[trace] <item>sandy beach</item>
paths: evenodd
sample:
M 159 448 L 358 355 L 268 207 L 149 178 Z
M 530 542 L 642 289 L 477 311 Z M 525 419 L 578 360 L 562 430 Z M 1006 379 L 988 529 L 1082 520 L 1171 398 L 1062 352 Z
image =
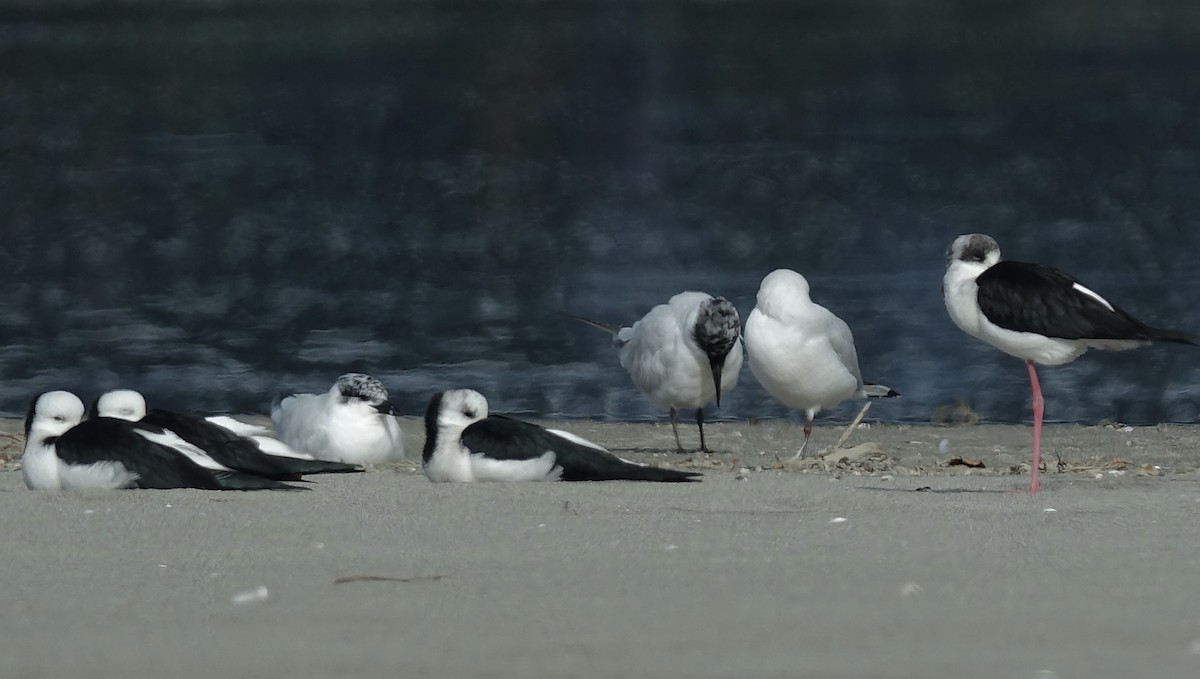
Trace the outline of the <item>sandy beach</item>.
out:
M 374 469 L 364 474 L 317 478 L 307 493 L 221 493 L 192 491 L 29 493 L 16 470 L 20 422 L 4 421 L 7 471 L 0 473 L 0 511 L 7 521 L 2 560 L 7 578 L 0 635 L 0 676 L 17 678 L 169 676 L 174 677 L 989 677 L 1200 677 L 1200 541 L 1196 535 L 1200 504 L 1200 427 L 1047 426 L 1044 493 L 1026 495 L 1030 427 L 1002 425 L 944 427 L 877 424 L 854 432 L 845 450 L 797 465 L 783 462 L 801 438 L 794 422 L 720 423 L 708 427 L 715 455 L 674 454 L 669 425 L 556 422 L 629 458 L 707 472 L 701 484 L 429 484 L 411 464 Z M 824 423 L 814 433 L 812 453 L 833 444 L 842 428 Z M 419 451 L 421 428 L 409 420 L 410 450 Z

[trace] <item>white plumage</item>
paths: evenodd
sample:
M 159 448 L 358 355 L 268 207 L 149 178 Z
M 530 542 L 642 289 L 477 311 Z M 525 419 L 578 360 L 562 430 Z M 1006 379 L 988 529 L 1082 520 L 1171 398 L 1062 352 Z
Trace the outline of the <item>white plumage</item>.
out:
M 846 323 L 824 307 L 811 301 L 809 283 L 800 273 L 780 268 L 764 277 L 757 295 L 757 305 L 746 320 L 745 338 L 751 371 L 770 394 L 788 406 L 806 412 L 805 439 L 795 457 L 802 454 L 809 440 L 813 418 L 821 410 L 831 408 L 852 397 L 896 395 L 885 387 L 863 384 L 852 333 Z
M 312 455 L 318 459 L 355 464 L 378 464 L 402 460 L 405 454 L 403 435 L 393 407 L 387 399 L 387 391 L 379 381 L 365 375 L 352 373 L 342 376 L 325 394 L 300 394 L 285 397 L 271 411 L 277 437 L 292 448 Z

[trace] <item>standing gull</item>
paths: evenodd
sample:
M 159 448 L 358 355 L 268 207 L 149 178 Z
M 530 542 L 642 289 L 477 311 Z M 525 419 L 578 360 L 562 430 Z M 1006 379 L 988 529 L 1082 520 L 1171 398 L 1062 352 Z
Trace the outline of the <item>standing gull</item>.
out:
M 1033 395 L 1034 435 L 1030 493 L 1039 491 L 1040 445 L 1044 403 L 1034 364 L 1059 365 L 1071 362 L 1091 348 L 1126 351 L 1159 340 L 1197 345 L 1197 338 L 1191 334 L 1146 326 L 1070 275 L 1044 265 L 1002 260 L 999 246 L 993 238 L 982 234 L 968 234 L 957 237 L 947 250 L 947 269 L 943 281 L 944 302 L 951 319 L 964 332 L 1026 362 Z
M 351 464 L 376 464 L 398 461 L 404 458 L 403 436 L 396 415 L 396 410 L 388 400 L 387 390 L 379 380 L 364 374 L 351 373 L 340 376 L 329 391 L 323 394 L 302 394 L 287 396 L 274 406 L 271 415 L 278 437 L 288 446 L 311 454 L 320 459 Z
M 726 299 L 695 291 L 686 291 L 673 296 L 668 303 L 658 305 L 630 327 L 617 327 L 574 316 L 578 320 L 608 331 L 614 335 L 613 344 L 618 350 L 620 362 L 641 392 L 658 405 L 668 408 L 678 451 L 684 451 L 678 432 L 677 408 L 695 409 L 700 438 L 700 451 L 709 452 L 703 430 L 703 407 L 714 400 L 719 408 L 722 391 L 728 392 L 736 386 L 743 361 L 740 321 L 736 308 Z
M 137 391 L 125 389 L 107 391 L 93 405 L 92 414 L 101 417 L 109 417 L 147 424 L 170 431 L 201 451 L 224 467 L 255 475 L 284 480 L 297 480 L 305 474 L 361 472 L 361 467 L 337 462 L 306 459 L 289 450 L 281 442 L 261 436 L 244 437 L 206 419 L 160 409 L 148 410 L 144 397 Z
M 488 415 L 488 402 L 480 393 L 466 388 L 438 393 L 431 400 L 426 412 L 426 439 L 423 452 L 423 471 L 429 480 L 435 482 L 507 481 L 596 481 L 619 480 L 664 482 L 682 482 L 698 480 L 699 473 L 662 469 L 638 464 L 618 458 L 597 444 L 564 431 L 545 429 L 536 425 L 498 415 Z
M 296 489 L 279 481 L 246 474 L 217 465 L 174 435 L 158 428 L 101 416 L 81 422 L 85 407 L 78 397 L 67 391 L 49 391 L 32 399 L 25 423 L 26 445 L 22 461 L 22 476 L 28 488 L 35 490 L 146 488 L 194 488 L 219 490 Z
M 791 408 L 805 411 L 804 442 L 793 459 L 800 458 L 809 442 L 814 417 L 820 410 L 831 408 L 852 397 L 878 397 L 899 396 L 896 392 L 884 386 L 863 383 L 852 334 L 846 323 L 827 309 L 811 300 L 808 283 L 802 275 L 789 269 L 779 269 L 764 277 L 757 295 L 757 305 L 746 321 L 745 338 L 751 371 L 770 394 Z M 863 407 L 864 414 L 870 403 Z

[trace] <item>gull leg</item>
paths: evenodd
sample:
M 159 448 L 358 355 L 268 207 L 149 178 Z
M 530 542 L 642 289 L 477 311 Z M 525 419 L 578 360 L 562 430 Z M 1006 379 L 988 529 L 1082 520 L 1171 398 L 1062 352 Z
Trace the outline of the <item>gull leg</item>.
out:
M 812 428 L 813 415 L 806 415 L 806 421 L 803 429 L 804 435 L 804 441 L 798 452 L 790 459 L 795 460 L 801 458 L 808 444 Z
M 1032 406 L 1034 421 L 1033 464 L 1032 462 L 1030 493 L 1035 493 L 1039 491 L 1040 443 L 1044 409 L 1044 402 L 1033 361 L 1026 361 L 1031 382 L 1033 397 Z
M 677 425 L 677 412 L 673 406 L 670 410 L 670 418 L 676 442 L 678 452 L 686 452 L 682 446 Z
M 861 423 L 867 412 L 871 406 L 871 402 L 867 401 L 855 419 L 851 422 L 838 441 L 831 450 L 838 450 L 845 444 L 857 426 Z
M 700 451 L 706 453 L 711 452 L 706 445 L 703 425 L 704 423 L 703 408 L 698 408 L 696 412 L 696 418 L 699 429 L 700 439 Z

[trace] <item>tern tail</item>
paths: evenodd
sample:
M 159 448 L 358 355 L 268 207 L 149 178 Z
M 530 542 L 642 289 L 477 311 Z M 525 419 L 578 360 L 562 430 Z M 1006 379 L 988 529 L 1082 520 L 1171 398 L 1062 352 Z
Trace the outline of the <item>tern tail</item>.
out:
M 596 321 L 572 314 L 563 312 L 562 315 L 574 319 L 591 326 L 605 331 L 615 336 L 620 332 L 621 328 L 620 326 Z

